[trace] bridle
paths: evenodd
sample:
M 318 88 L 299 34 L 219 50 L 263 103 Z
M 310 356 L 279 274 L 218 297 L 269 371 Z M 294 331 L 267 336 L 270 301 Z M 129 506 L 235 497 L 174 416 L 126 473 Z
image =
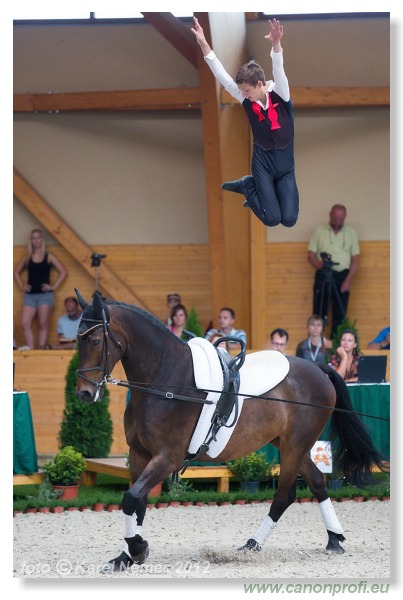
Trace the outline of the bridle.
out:
M 109 347 L 109 340 L 111 339 L 118 347 L 122 348 L 122 344 L 120 342 L 109 328 L 109 325 L 104 308 L 102 311 L 102 320 L 82 317 L 81 322 L 95 323 L 83 333 L 78 333 L 78 336 L 83 338 L 89 334 L 93 330 L 98 327 L 103 327 L 104 341 L 101 358 L 101 364 L 98 366 L 86 368 L 78 369 L 76 371 L 77 376 L 96 387 L 96 392 L 94 402 L 96 402 L 99 398 L 102 385 L 111 381 L 111 377 L 109 367 L 109 360 L 110 356 Z M 101 371 L 103 375 L 101 380 L 95 380 L 83 374 L 90 371 Z

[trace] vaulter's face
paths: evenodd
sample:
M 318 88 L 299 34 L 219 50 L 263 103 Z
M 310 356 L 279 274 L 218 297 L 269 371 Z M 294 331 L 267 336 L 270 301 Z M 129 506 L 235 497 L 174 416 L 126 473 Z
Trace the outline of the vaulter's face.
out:
M 249 84 L 244 83 L 242 84 L 237 84 L 242 93 L 244 97 L 250 100 L 251 102 L 259 100 L 262 100 L 262 96 L 265 96 L 262 93 L 263 84 L 259 81 L 257 86 L 252 86 Z

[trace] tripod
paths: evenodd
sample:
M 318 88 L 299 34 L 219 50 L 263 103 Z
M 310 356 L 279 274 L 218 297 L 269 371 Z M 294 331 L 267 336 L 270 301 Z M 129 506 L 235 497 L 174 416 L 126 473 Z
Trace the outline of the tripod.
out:
M 323 319 L 324 327 L 327 326 L 332 297 L 335 299 L 341 314 L 346 318 L 346 313 L 338 288 L 334 279 L 334 273 L 332 267 L 339 263 L 333 263 L 332 261 L 324 260 L 324 266 L 320 273 L 321 280 L 317 288 L 315 284 L 314 313 L 318 314 Z
M 95 291 L 99 293 L 98 284 L 99 277 L 98 270 L 101 263 L 101 259 L 106 258 L 106 255 L 94 253 L 91 255 L 92 263 L 91 261 L 91 266 L 95 268 Z

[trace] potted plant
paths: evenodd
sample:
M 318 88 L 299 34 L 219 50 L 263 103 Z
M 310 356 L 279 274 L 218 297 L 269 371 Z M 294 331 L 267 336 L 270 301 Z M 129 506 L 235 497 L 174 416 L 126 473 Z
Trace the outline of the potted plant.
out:
M 230 461 L 227 464 L 228 468 L 234 473 L 239 480 L 241 489 L 250 492 L 257 491 L 260 487 L 260 482 L 265 480 L 267 481 L 272 474 L 272 470 L 274 466 L 274 462 L 268 462 L 264 454 L 260 452 L 254 452 L 241 458 Z
M 52 484 L 53 488 L 59 490 L 63 490 L 63 494 L 59 496 L 59 500 L 66 500 L 78 497 L 78 487 L 80 478 L 86 467 L 86 462 L 81 453 L 74 450 L 73 446 L 66 446 L 54 457 L 53 461 L 44 464 L 43 467 L 47 481 Z

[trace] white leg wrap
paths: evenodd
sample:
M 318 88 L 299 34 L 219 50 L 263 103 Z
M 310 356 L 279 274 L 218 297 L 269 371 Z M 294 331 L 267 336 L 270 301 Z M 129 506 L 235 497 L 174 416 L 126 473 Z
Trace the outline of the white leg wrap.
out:
M 333 504 L 330 498 L 328 498 L 324 501 L 319 503 L 321 514 L 326 529 L 338 534 L 343 534 L 343 530 L 341 526 L 333 506 Z
M 273 521 L 270 516 L 267 515 L 255 533 L 251 536 L 255 541 L 262 546 L 269 536 L 276 525 Z
M 137 534 L 142 535 L 142 531 L 143 527 L 137 525 L 137 516 L 135 512 L 130 516 L 123 513 L 124 525 L 124 537 L 129 538 L 133 537 Z

